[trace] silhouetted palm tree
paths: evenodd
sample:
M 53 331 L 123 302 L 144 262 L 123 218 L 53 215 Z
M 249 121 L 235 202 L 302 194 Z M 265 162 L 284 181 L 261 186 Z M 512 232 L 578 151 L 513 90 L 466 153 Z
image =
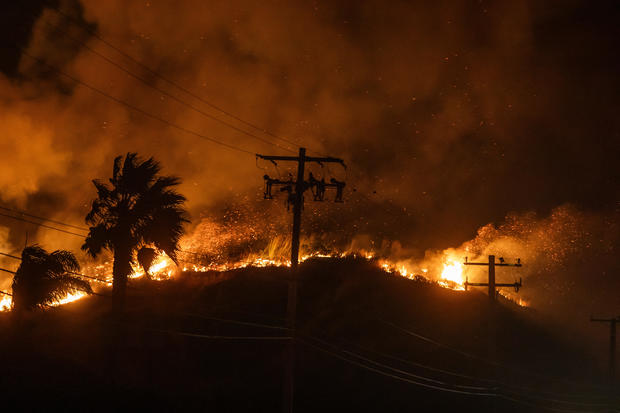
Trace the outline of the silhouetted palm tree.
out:
M 92 292 L 89 283 L 69 273 L 79 271 L 80 267 L 74 255 L 70 251 L 59 250 L 49 253 L 36 244 L 25 248 L 22 253 L 22 261 L 14 277 L 12 285 L 13 295 L 13 307 L 16 311 L 29 310 L 58 301 L 68 294 L 78 291 Z
M 95 180 L 93 182 L 97 190 L 98 196 L 92 203 L 92 208 L 86 218 L 86 222 L 91 225 L 88 236 L 82 248 L 95 258 L 104 249 L 108 249 L 114 254 L 113 273 L 113 293 L 121 306 L 124 301 L 128 274 L 132 273 L 132 266 L 136 250 L 146 245 L 152 245 L 163 251 L 176 263 L 176 255 L 179 240 L 183 232 L 183 224 L 189 222 L 184 207 L 185 197 L 171 189 L 180 183 L 180 179 L 173 176 L 158 176 L 160 165 L 152 158 L 141 160 L 136 153 L 128 153 L 123 160 L 122 155 L 115 158 L 110 186 Z

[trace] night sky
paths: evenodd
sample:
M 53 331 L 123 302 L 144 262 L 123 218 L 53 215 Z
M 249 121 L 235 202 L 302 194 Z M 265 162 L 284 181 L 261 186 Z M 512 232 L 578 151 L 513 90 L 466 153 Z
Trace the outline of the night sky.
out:
M 558 290 L 578 289 L 597 276 L 619 285 L 614 256 L 618 243 L 620 126 L 619 81 L 620 8 L 617 1 L 370 1 L 107 1 L 3 2 L 1 7 L 0 96 L 0 199 L 3 205 L 80 224 L 94 194 L 90 179 L 109 177 L 113 156 L 132 151 L 161 160 L 165 172 L 180 176 L 195 226 L 202 218 L 218 219 L 231 209 L 239 211 L 245 221 L 286 226 L 290 219 L 280 201 L 267 205 L 262 199 L 262 174 L 287 174 L 286 167 L 255 160 L 252 153 L 287 154 L 282 146 L 296 151 L 296 146 L 255 130 L 182 92 L 104 44 L 100 37 L 160 74 L 229 113 L 296 144 L 308 147 L 311 154 L 327 154 L 345 159 L 349 169 L 312 167 L 315 174 L 347 180 L 346 204 L 307 205 L 307 232 L 330 234 L 341 244 L 365 236 L 376 248 L 387 243 L 391 253 L 423 256 L 425 251 L 455 247 L 477 237 L 477 229 L 493 222 L 500 229 L 495 238 L 516 233 L 533 260 L 561 250 L 566 256 L 538 263 L 533 284 L 546 291 L 545 268 L 567 276 L 564 266 L 547 267 L 548 261 L 565 266 L 601 258 L 586 279 L 576 275 Z M 271 145 L 207 117 L 136 80 L 96 54 L 90 48 L 131 70 L 150 83 L 237 127 L 282 147 Z M 170 127 L 99 94 L 74 79 L 175 124 L 250 152 L 242 153 Z M 78 248 L 80 240 L 30 228 L 30 237 L 51 247 Z M 1 220 L 1 243 L 9 249 L 24 243 L 24 224 Z M 528 238 L 532 232 L 549 235 L 551 248 Z M 590 291 L 583 300 L 596 307 Z M 395 252 L 394 241 L 404 249 Z

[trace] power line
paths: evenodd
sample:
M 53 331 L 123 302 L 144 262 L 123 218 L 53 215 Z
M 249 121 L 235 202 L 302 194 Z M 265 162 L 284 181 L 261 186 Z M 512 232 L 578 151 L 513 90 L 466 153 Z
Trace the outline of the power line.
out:
M 105 280 L 95 277 L 71 271 L 67 271 L 67 273 L 94 280 L 102 283 L 109 284 L 109 281 Z M 20 257 L 5 253 L 1 252 L 0 251 L 0 255 L 8 257 L 14 259 L 22 261 L 22 258 Z
M 166 334 L 175 335 L 186 336 L 190 337 L 217 340 L 260 340 L 289 340 L 292 338 L 288 336 L 223 336 L 207 335 L 196 333 L 184 332 L 180 331 L 157 329 L 145 328 L 145 330 Z
M 487 387 L 471 386 L 467 386 L 450 383 L 420 375 L 414 374 L 410 372 L 395 368 L 391 366 L 384 364 L 350 351 L 338 347 L 333 344 L 312 336 L 306 336 L 306 337 L 336 349 L 350 356 L 387 369 L 398 373 L 440 385 L 457 387 L 483 391 L 490 391 L 491 389 Z
M 25 219 L 25 218 L 16 217 L 11 215 L 0 213 L 0 217 L 1 216 L 21 221 L 29 223 L 46 228 L 54 230 L 68 234 L 84 238 L 86 238 L 86 236 L 85 235 L 76 233 L 62 229 L 54 227 L 41 223 Z
M 527 392 L 527 396 L 521 392 L 512 391 L 512 393 L 536 400 L 553 403 L 580 406 L 591 406 L 603 407 L 610 405 L 607 403 L 600 403 L 584 402 L 568 400 L 560 400 L 559 397 L 570 397 L 575 395 L 564 395 L 546 393 L 556 398 L 530 396 L 530 394 L 537 391 L 529 388 L 508 385 L 502 382 L 475 377 L 462 375 L 455 373 L 442 370 L 438 371 L 459 377 L 467 378 L 473 381 L 483 381 L 497 384 L 493 389 L 498 390 L 510 387 Z M 492 390 L 487 387 L 467 386 L 444 382 L 424 376 L 417 375 L 407 371 L 400 370 L 390 366 L 341 348 L 331 343 L 313 336 L 305 336 L 325 345 L 336 349 L 344 353 L 372 364 L 380 366 L 399 373 L 411 376 L 416 378 L 450 386 L 482 390 Z M 425 368 L 430 368 L 427 366 L 410 362 L 387 354 L 365 349 L 368 352 L 372 352 L 380 355 L 384 357 Z M 538 391 L 542 395 L 543 393 Z
M 100 296 L 111 297 L 111 296 L 103 294 L 93 292 L 92 290 L 90 291 L 83 289 L 75 287 L 70 287 L 73 289 L 91 294 Z M 7 273 L 16 274 L 16 271 L 13 271 L 2 268 L 0 268 L 0 271 L 7 272 Z M 66 272 L 72 274 L 81 276 L 89 278 L 93 278 L 95 277 L 90 277 L 80 274 L 73 272 Z M 0 253 L 2 255 L 10 256 L 8 254 Z
M 11 296 L 12 298 L 12 294 L 4 291 L 0 290 L 0 294 L 5 294 L 3 295 Z
M 349 363 L 384 376 L 390 377 L 402 381 L 419 386 L 445 392 L 469 395 L 491 397 L 497 397 L 497 394 L 493 393 L 486 393 L 470 392 L 462 390 L 451 389 L 419 382 L 403 377 L 388 373 L 376 368 L 371 367 L 331 351 L 315 345 L 303 339 L 299 338 L 298 340 L 302 343 L 317 350 L 325 353 Z
M 58 8 L 58 7 L 48 2 L 47 5 L 61 15 L 67 18 L 81 27 L 91 35 L 107 46 L 134 63 L 154 76 L 175 87 L 181 91 L 205 104 L 214 109 L 252 128 L 281 141 L 299 147 L 299 143 L 280 137 L 273 133 L 265 129 L 243 119 L 203 98 L 177 83 L 167 78 L 114 45 L 104 39 L 94 30 L 87 26 L 82 22 Z
M 459 354 L 472 359 L 481 361 L 491 365 L 508 369 L 528 375 L 546 379 L 561 380 L 571 385 L 578 386 L 582 386 L 587 383 L 580 384 L 563 378 L 561 379 L 547 376 L 536 372 L 530 371 L 514 366 L 505 365 L 489 360 L 485 358 L 468 353 L 447 345 L 436 341 L 424 336 L 406 329 L 395 324 L 377 317 L 374 317 L 376 320 L 394 328 L 404 333 L 439 347 L 445 348 Z M 598 386 L 590 385 L 594 389 L 598 389 Z
M 0 216 L 2 216 L 29 223 L 49 229 L 50 229 L 77 236 L 82 238 L 86 238 L 88 236 L 81 234 L 79 234 L 68 231 L 33 221 L 27 220 L 23 218 L 13 216 L 0 213 Z M 70 272 L 70 273 L 88 278 L 104 283 L 109 284 L 109 281 L 100 279 L 95 277 L 89 276 L 82 274 Z M 21 260 L 21 258 L 4 253 L 0 253 L 0 254 L 8 257 L 17 259 Z M 201 265 L 193 262 L 178 260 L 180 261 L 197 266 Z M 45 218 L 41 217 L 36 217 L 43 220 L 52 221 Z M 57 221 L 58 224 L 64 225 L 68 225 L 61 222 Z
M 182 315 L 204 319 L 227 323 L 235 324 L 239 325 L 272 329 L 289 331 L 291 329 L 285 328 L 287 327 L 276 326 L 258 323 L 228 319 L 224 319 L 220 318 L 207 316 L 199 314 L 187 313 L 176 313 Z
M 89 51 L 142 83 L 151 88 L 202 115 L 221 123 L 237 131 L 269 145 L 277 147 L 286 151 L 294 153 L 296 151 L 255 135 L 247 131 L 237 127 L 206 112 L 168 92 L 151 83 L 146 79 L 136 74 L 97 51 L 78 39 L 76 39 L 63 30 L 58 26 L 54 26 L 47 22 L 47 25 L 61 32 L 66 37 L 79 44 Z
M 315 345 L 303 339 L 298 340 L 308 346 L 359 367 L 376 373 L 385 376 L 419 386 L 445 392 L 477 396 L 496 397 L 522 404 L 557 412 L 576 413 L 582 413 L 586 411 L 582 410 L 576 410 L 560 409 L 533 403 L 511 396 L 519 396 L 543 402 L 573 405 L 577 406 L 604 407 L 608 408 L 612 406 L 607 404 L 597 403 L 584 403 L 533 397 L 514 392 L 509 395 L 499 392 L 500 388 L 479 388 L 481 392 L 454 389 L 432 384 L 424 383 L 384 371 L 378 368 L 390 370 L 406 376 L 414 377 L 429 381 L 433 379 L 415 375 L 372 360 L 355 353 L 343 350 L 329 343 L 325 343 L 345 353 L 348 357 Z M 378 367 L 372 367 L 358 361 L 354 360 L 354 358 L 371 363 Z M 454 386 L 459 386 L 451 383 L 442 383 L 443 385 Z M 320 341 L 314 337 L 306 336 L 309 338 Z
M 483 382 L 496 384 L 504 388 L 513 388 L 521 391 L 534 392 L 552 397 L 576 397 L 576 394 L 555 393 L 542 391 L 528 387 L 511 384 L 496 380 L 468 375 L 452 371 L 442 369 L 430 366 L 402 358 L 373 349 L 368 348 L 352 342 L 344 340 L 347 344 L 352 345 L 363 351 L 377 355 L 384 358 L 392 360 L 412 366 L 421 368 L 430 371 L 450 376 L 466 379 L 477 382 Z M 576 404 L 583 404 L 578 402 L 570 402 Z M 549 401 L 554 399 L 545 399 Z M 589 403 L 583 403 L 589 405 Z M 559 402 L 559 400 L 554 400 Z
M 29 57 L 40 64 L 48 67 L 56 72 L 81 85 L 117 103 L 125 106 L 143 115 L 186 133 L 190 134 L 227 148 L 254 156 L 255 153 L 227 143 L 218 140 L 208 136 L 191 130 L 167 120 L 157 115 L 152 114 L 136 106 L 121 99 L 115 97 L 69 74 L 37 57 L 32 55 L 25 50 L 21 50 L 22 54 Z
M 88 229 L 84 227 L 77 226 L 46 218 L 31 214 L 23 211 L 11 209 L 0 205 L 0 209 L 11 212 L 20 214 L 26 216 L 53 223 L 84 231 L 88 231 Z

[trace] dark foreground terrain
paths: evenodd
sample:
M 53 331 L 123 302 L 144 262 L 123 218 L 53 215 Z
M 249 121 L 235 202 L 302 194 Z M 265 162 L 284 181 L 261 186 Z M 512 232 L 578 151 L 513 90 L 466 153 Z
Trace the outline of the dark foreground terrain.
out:
M 309 260 L 301 266 L 296 344 L 295 412 L 358 411 L 385 412 L 410 411 L 457 412 L 613 411 L 620 406 L 601 379 L 602 374 L 579 344 L 579 338 L 561 336 L 538 320 L 535 312 L 501 301 L 493 311 L 484 293 L 451 291 L 431 283 L 390 276 L 365 261 L 350 259 Z M 110 410 L 281 411 L 284 356 L 290 332 L 283 328 L 287 293 L 286 268 L 248 268 L 227 273 L 183 274 L 173 281 L 149 283 L 135 280 L 130 289 L 125 314 L 114 314 L 109 297 L 94 296 L 54 309 L 32 313 L 18 319 L 10 314 L 0 314 L 0 384 L 3 408 L 10 410 L 96 411 Z

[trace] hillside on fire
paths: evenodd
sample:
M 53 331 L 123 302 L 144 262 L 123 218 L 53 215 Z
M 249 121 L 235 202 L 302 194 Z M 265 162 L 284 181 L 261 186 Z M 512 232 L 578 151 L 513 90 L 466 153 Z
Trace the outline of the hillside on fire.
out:
M 508 1 L 305 0 L 23 0 L 0 2 L 0 404 L 7 411 L 50 411 L 379 412 L 511 412 L 620 413 L 620 382 L 617 338 L 620 321 L 620 53 L 619 0 Z
M 338 410 L 391 411 L 414 409 L 421 411 L 540 411 L 551 410 L 589 411 L 592 405 L 613 407 L 582 343 L 548 323 L 538 321 L 536 312 L 507 301 L 495 313 L 484 294 L 447 289 L 423 279 L 413 280 L 391 274 L 363 258 L 313 258 L 300 266 L 296 361 L 296 411 L 334 411 Z M 154 408 L 158 410 L 196 409 L 214 411 L 278 411 L 281 401 L 283 350 L 290 332 L 284 326 L 288 269 L 276 267 L 255 268 L 251 267 L 223 272 L 184 272 L 177 278 L 157 283 L 137 279 L 129 283 L 127 312 L 120 318 L 115 316 L 108 298 L 93 296 L 53 309 L 16 318 L 7 313 L 0 315 L 3 406 L 37 410 L 48 406 L 82 406 L 87 410 Z M 23 399 L 23 393 L 37 394 L 37 398 Z M 491 333 L 496 339 L 492 345 L 488 338 Z

